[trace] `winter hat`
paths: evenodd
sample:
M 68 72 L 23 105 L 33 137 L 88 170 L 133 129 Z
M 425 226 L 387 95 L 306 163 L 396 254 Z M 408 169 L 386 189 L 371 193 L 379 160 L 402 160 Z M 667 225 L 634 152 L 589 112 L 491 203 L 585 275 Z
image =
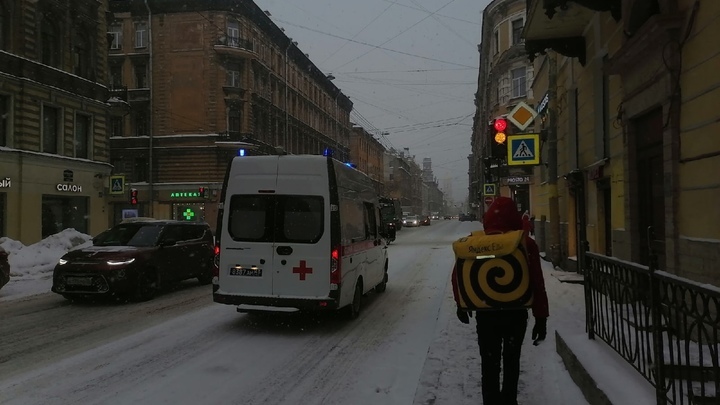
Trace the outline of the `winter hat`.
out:
M 515 202 L 511 198 L 500 196 L 495 199 L 484 215 L 483 220 L 484 230 L 487 232 L 507 232 L 513 230 L 523 230 L 523 221 L 521 215 L 518 210 Z

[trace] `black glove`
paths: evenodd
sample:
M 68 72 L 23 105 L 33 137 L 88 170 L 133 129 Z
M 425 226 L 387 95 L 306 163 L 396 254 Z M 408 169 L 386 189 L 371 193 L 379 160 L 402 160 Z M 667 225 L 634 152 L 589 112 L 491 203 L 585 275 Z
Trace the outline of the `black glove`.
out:
M 469 312 L 463 310 L 459 308 L 456 310 L 456 314 L 458 318 L 461 322 L 465 324 L 469 324 L 469 318 L 473 315 Z
M 539 342 L 545 340 L 547 333 L 547 318 L 536 318 L 535 324 L 532 331 L 532 336 L 533 344 L 537 346 Z

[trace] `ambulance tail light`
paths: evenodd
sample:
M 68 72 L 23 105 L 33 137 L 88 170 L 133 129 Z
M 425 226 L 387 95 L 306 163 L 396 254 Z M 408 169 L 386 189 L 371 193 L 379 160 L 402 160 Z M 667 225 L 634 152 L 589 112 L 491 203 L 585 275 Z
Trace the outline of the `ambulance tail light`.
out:
M 341 268 L 340 251 L 340 247 L 338 246 L 331 251 L 330 276 L 330 281 L 331 285 L 339 286 L 341 281 Z
M 213 250 L 214 254 L 213 267 L 213 283 L 216 284 L 219 280 L 219 270 L 220 250 L 220 246 L 219 242 L 217 243 L 216 243 Z

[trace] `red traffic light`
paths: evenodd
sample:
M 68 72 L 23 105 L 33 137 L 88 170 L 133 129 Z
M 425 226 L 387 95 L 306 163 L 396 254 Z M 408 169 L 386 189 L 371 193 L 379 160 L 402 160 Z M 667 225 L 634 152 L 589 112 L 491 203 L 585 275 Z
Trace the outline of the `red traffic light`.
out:
M 137 205 L 138 203 L 138 190 L 136 189 L 131 189 L 130 192 L 130 201 L 131 205 Z
M 507 121 L 502 118 L 498 118 L 494 120 L 494 128 L 499 132 L 503 132 L 506 130 L 507 126 Z

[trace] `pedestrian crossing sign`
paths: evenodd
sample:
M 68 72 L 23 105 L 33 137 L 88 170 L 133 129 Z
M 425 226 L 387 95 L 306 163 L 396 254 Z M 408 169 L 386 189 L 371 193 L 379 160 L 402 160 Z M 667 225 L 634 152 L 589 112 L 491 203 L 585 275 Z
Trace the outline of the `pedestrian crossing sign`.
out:
M 508 145 L 508 165 L 536 165 L 540 163 L 540 147 L 539 134 L 520 134 L 518 135 L 511 135 L 507 137 Z
M 109 194 L 114 195 L 125 194 L 125 176 L 119 175 L 115 176 L 110 176 L 110 187 Z
M 483 195 L 488 196 L 493 196 L 497 195 L 496 184 L 492 183 L 487 183 L 485 184 L 484 185 L 484 190 Z

